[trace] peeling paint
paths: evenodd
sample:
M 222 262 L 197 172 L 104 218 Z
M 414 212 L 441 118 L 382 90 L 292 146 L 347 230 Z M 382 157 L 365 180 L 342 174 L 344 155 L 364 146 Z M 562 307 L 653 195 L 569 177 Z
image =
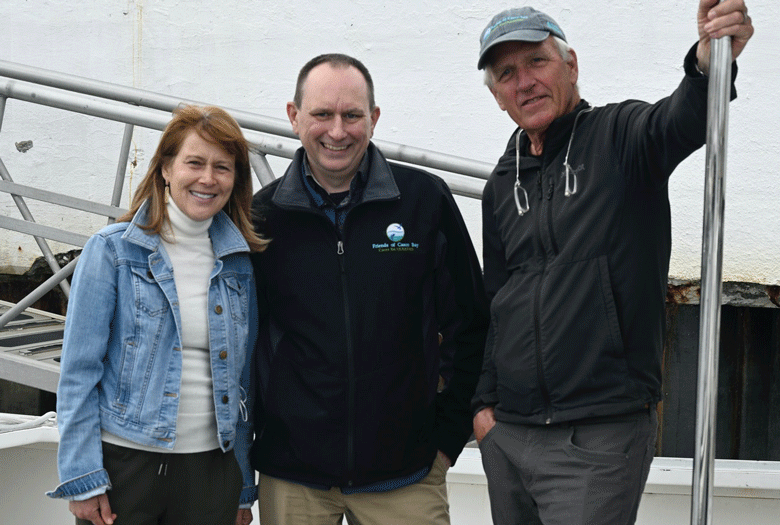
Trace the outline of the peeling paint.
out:
M 767 286 L 766 290 L 768 295 L 769 299 L 775 306 L 780 307 L 780 286 Z
M 780 307 L 780 286 L 768 286 L 763 284 L 743 282 L 723 282 L 722 287 L 721 305 L 744 307 L 756 307 L 769 308 Z M 699 304 L 701 299 L 701 281 L 686 281 L 674 279 L 670 279 L 667 288 L 666 303 L 679 305 L 686 304 Z
M 143 150 L 139 148 L 134 138 L 133 140 L 132 159 L 128 159 L 127 186 L 128 201 L 132 201 L 133 195 L 133 184 L 137 169 L 142 159 L 143 161 Z
M 667 293 L 666 302 L 672 304 L 698 304 L 700 299 L 701 293 L 700 282 L 682 282 L 671 279 L 670 280 L 667 286 Z
M 33 142 L 30 140 L 23 140 L 25 141 L 16 142 L 15 145 L 16 149 L 20 152 L 25 153 L 33 147 Z

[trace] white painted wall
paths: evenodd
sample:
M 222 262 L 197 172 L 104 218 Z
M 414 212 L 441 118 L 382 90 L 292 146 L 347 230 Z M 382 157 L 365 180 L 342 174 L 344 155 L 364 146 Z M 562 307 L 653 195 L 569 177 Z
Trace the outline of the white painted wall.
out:
M 283 118 L 285 103 L 291 99 L 298 70 L 309 58 L 324 52 L 344 52 L 360 58 L 372 71 L 382 112 L 375 138 L 491 162 L 497 160 L 514 126 L 498 108 L 475 70 L 479 34 L 493 14 L 518 2 L 399 0 L 392 2 L 290 0 L 286 1 L 102 0 L 75 3 L 63 0 L 3 0 L 0 4 L 0 59 Z M 778 237 L 780 233 L 779 118 L 776 88 L 780 75 L 780 48 L 773 34 L 780 21 L 775 0 L 747 0 L 757 33 L 739 61 L 738 98 L 731 106 L 723 279 L 780 285 Z M 532 5 L 549 13 L 560 23 L 579 56 L 581 93 L 590 103 L 601 104 L 627 98 L 655 101 L 672 91 L 681 78 L 683 56 L 696 39 L 696 0 L 663 0 L 659 2 L 596 0 L 585 2 L 538 0 Z M 81 197 L 109 199 L 123 126 L 10 100 L 0 136 L 0 156 L 17 183 L 54 187 Z M 703 149 L 681 165 L 671 180 L 674 234 L 671 276 L 685 279 L 698 279 L 700 263 L 704 160 Z M 0 242 L 0 268 L 25 268 L 39 253 L 35 243 L 5 231 Z M 36 219 L 45 224 L 70 226 L 89 234 L 103 223 L 46 205 L 31 206 Z M 127 184 L 130 190 L 145 171 L 159 134 L 138 131 L 131 160 L 138 162 Z M 479 201 L 459 199 L 479 250 Z M 18 212 L 8 196 L 1 195 L 0 212 L 13 216 Z M 21 140 L 33 140 L 33 149 L 21 154 L 14 145 Z M 278 160 L 272 166 L 282 170 L 288 161 Z M 55 245 L 55 252 L 71 248 Z

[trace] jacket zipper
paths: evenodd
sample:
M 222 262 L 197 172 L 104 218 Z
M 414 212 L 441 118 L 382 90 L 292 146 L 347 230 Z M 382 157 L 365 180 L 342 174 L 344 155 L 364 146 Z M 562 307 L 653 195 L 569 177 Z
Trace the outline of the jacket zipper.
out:
M 552 210 L 552 199 L 554 191 L 554 179 L 550 177 L 549 181 L 549 185 L 547 193 L 548 208 L 547 211 L 547 219 L 548 233 L 553 253 L 557 256 L 558 254 L 558 249 L 557 242 L 554 235 L 553 231 Z
M 537 374 L 537 378 L 545 409 L 545 424 L 550 424 L 552 412 L 550 397 L 546 383 L 544 379 L 543 356 L 541 342 L 540 312 L 541 290 L 543 279 L 546 272 L 547 262 L 547 254 L 541 234 L 542 210 L 541 202 L 537 213 L 536 224 L 538 241 L 543 258 L 543 268 L 539 279 L 536 286 L 534 301 L 534 320 Z M 543 203 L 543 196 L 542 171 L 540 169 L 538 180 L 539 194 L 539 198 Z M 551 192 L 547 197 L 551 196 Z
M 356 392 L 354 362 L 354 350 L 348 294 L 344 244 L 338 232 L 338 228 L 334 225 L 337 237 L 337 253 L 341 277 L 342 296 L 344 303 L 344 309 L 347 351 L 348 406 L 347 407 L 347 475 L 352 476 L 355 469 L 355 415 L 356 411 L 355 406 Z M 319 215 L 330 222 L 326 215 L 320 211 L 309 207 L 293 206 L 288 208 Z M 346 486 L 352 486 L 355 482 L 348 478 Z M 363 205 L 365 201 L 358 203 L 355 207 Z M 398 200 L 398 197 L 386 200 Z M 345 222 L 350 217 L 348 212 Z
M 349 303 L 347 289 L 347 278 L 345 266 L 344 251 L 344 245 L 342 240 L 338 240 L 337 245 L 337 250 L 342 288 L 342 294 L 344 305 L 345 327 L 346 331 L 347 359 L 348 398 L 347 401 L 347 472 L 350 477 L 354 471 L 355 465 L 354 439 L 355 427 L 355 387 L 354 354 L 352 339 L 351 321 Z M 352 486 L 353 480 L 348 480 L 347 485 Z

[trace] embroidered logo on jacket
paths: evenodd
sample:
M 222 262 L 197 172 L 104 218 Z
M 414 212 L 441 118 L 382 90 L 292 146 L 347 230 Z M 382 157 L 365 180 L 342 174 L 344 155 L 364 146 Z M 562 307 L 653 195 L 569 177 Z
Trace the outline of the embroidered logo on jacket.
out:
M 393 223 L 387 227 L 386 232 L 388 239 L 392 242 L 398 242 L 402 240 L 405 234 L 405 231 L 402 225 L 397 223 Z
M 406 234 L 406 233 L 402 225 L 398 223 L 391 223 L 386 229 L 386 235 L 390 242 L 376 243 L 372 244 L 372 248 L 380 252 L 395 252 L 404 251 L 409 252 L 414 251 L 419 248 L 419 244 L 417 243 L 406 242 L 406 243 L 401 242 Z

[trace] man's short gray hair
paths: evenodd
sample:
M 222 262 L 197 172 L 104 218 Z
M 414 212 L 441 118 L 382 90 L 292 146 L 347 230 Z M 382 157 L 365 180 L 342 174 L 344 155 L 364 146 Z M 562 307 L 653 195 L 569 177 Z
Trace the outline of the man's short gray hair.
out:
M 563 40 L 556 36 L 552 36 L 554 42 L 559 54 L 564 61 L 564 62 L 568 62 L 572 59 L 571 47 Z M 484 69 L 484 84 L 492 90 L 494 82 L 492 57 L 490 57 Z

